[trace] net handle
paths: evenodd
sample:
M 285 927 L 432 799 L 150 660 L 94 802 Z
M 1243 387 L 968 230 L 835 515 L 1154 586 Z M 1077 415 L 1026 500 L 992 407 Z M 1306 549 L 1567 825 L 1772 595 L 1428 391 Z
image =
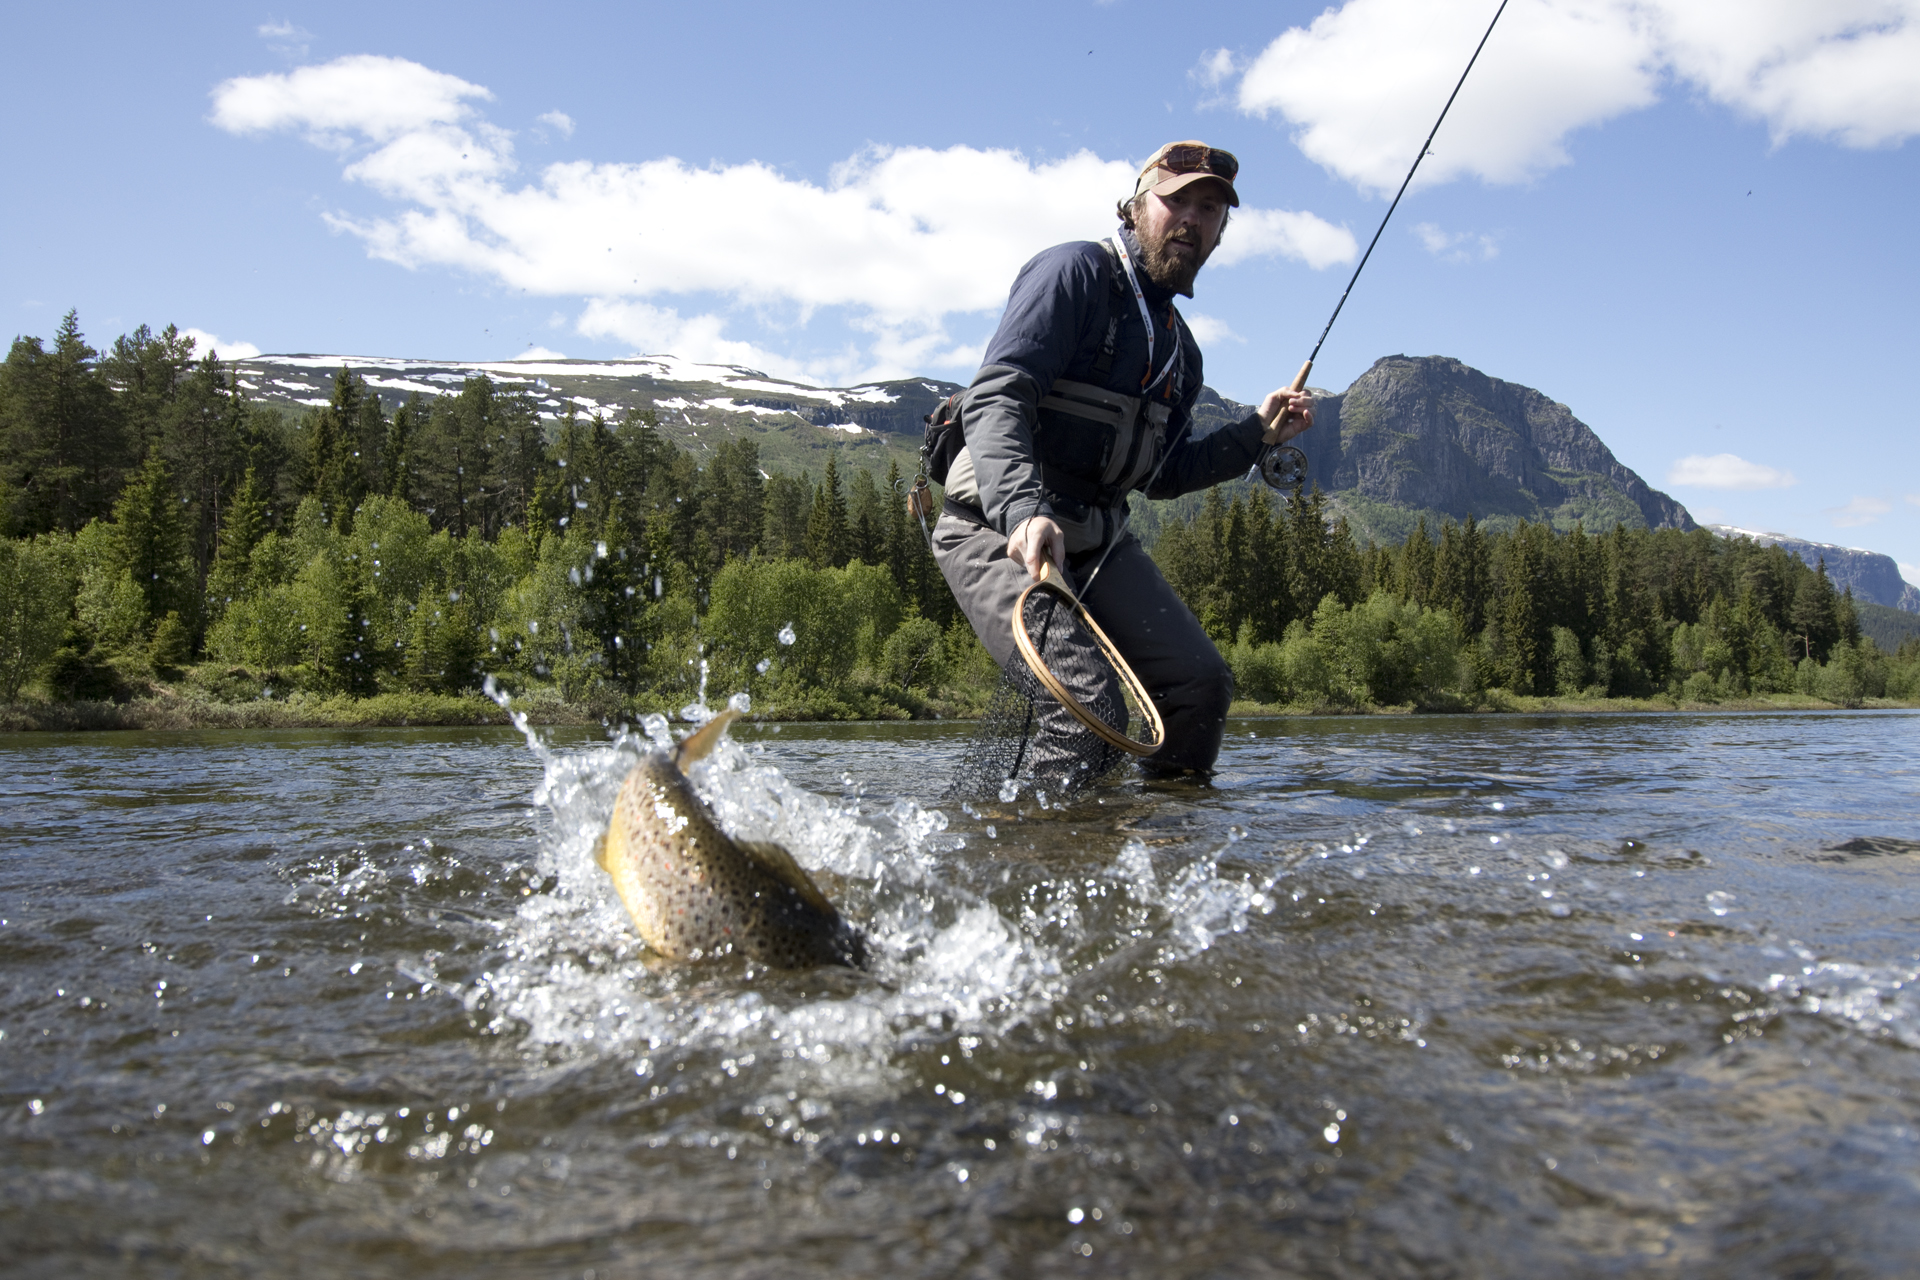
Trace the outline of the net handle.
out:
M 1138 677 L 1062 576 L 1055 573 L 1051 563 L 1042 562 L 1040 577 L 1021 593 L 1013 617 L 1013 634 L 1017 649 L 1036 678 L 1065 709 L 1102 740 L 1123 751 L 1143 757 L 1158 751 L 1165 741 L 1164 726 L 1157 709 Z M 1045 665 L 1025 626 L 1025 604 L 1034 591 L 1045 589 L 1063 597 L 1095 637 L 1102 654 L 1110 662 L 1140 708 L 1151 741 L 1135 741 L 1086 709 Z

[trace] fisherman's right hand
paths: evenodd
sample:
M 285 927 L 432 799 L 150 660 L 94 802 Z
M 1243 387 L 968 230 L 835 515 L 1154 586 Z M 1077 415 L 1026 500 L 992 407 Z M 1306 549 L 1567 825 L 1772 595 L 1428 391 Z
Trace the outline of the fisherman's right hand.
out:
M 1048 516 L 1034 516 L 1024 521 L 1014 529 L 1008 540 L 1007 551 L 1009 558 L 1026 569 L 1035 582 L 1040 579 L 1043 565 L 1049 562 L 1064 570 L 1064 534 L 1059 525 Z
M 1311 393 L 1284 388 L 1269 394 L 1263 401 L 1258 411 L 1264 427 L 1262 442 L 1268 444 L 1283 443 L 1312 427 L 1315 402 Z

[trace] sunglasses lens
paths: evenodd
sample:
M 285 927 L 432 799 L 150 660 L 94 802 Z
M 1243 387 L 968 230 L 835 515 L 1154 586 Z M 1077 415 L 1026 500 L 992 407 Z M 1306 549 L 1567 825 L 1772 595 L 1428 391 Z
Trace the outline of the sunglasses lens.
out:
M 1230 152 L 1202 146 L 1183 144 L 1168 148 L 1159 161 L 1159 165 L 1175 173 L 1211 173 L 1231 183 L 1237 174 L 1238 161 Z

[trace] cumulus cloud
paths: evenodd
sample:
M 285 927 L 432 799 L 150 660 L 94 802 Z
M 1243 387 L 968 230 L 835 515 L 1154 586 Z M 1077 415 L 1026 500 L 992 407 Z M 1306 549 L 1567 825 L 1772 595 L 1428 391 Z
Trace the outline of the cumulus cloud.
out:
M 1915 565 L 1904 562 L 1898 562 L 1899 571 L 1904 581 L 1910 585 L 1920 584 L 1920 565 Z
M 542 114 L 536 118 L 538 122 L 550 126 L 563 135 L 570 138 L 575 128 L 575 123 L 572 118 L 565 113 L 557 110 L 553 110 Z
M 948 317 L 994 311 L 1022 262 L 1046 245 L 1110 231 L 1114 198 L 1131 189 L 1136 164 L 1086 152 L 1038 163 L 1014 151 L 960 147 L 871 147 L 836 166 L 823 184 L 796 178 L 758 161 L 697 167 L 670 156 L 632 164 L 578 161 L 549 165 L 528 181 L 516 182 L 512 136 L 486 122 L 475 105 L 492 97 L 485 88 L 405 60 L 362 55 L 279 75 L 232 79 L 214 89 L 213 124 L 236 134 L 291 130 L 345 156 L 345 177 L 403 206 L 389 216 L 327 215 L 330 225 L 361 238 L 372 255 L 411 268 L 454 266 L 532 293 L 584 297 L 578 330 L 696 359 L 789 369 L 794 362 L 725 335 L 728 310 L 805 323 L 820 308 L 842 308 L 864 341 L 859 350 L 809 358 L 821 376 L 903 374 L 923 368 L 961 366 L 979 353 L 946 335 Z M 1222 266 L 1264 255 L 1289 258 L 1317 268 L 1354 258 L 1352 234 L 1308 212 L 1242 209 L 1214 260 Z M 689 295 L 719 296 L 725 305 L 685 317 L 668 300 Z
M 1872 523 L 1891 510 L 1891 504 L 1884 500 L 1871 497 L 1856 496 L 1843 506 L 1827 511 L 1834 525 L 1845 528 L 1861 526 Z
M 1498 244 L 1493 236 L 1466 232 L 1450 233 L 1430 222 L 1421 222 L 1414 227 L 1414 232 L 1428 252 L 1448 262 L 1465 262 L 1475 260 L 1489 260 L 1498 255 Z
M 1668 470 L 1666 481 L 1669 485 L 1736 490 L 1751 490 L 1789 487 L 1798 483 L 1797 478 L 1790 472 L 1748 461 L 1730 453 L 1712 455 L 1691 455 L 1678 459 Z
M 222 361 L 250 359 L 258 356 L 262 353 L 256 345 L 242 341 L 226 341 L 205 330 L 190 327 L 179 330 L 180 335 L 194 341 L 196 356 L 203 357 L 209 352 L 215 352 Z
M 354 55 L 287 73 L 233 78 L 214 88 L 212 124 L 237 135 L 299 128 L 315 144 L 341 150 L 354 144 L 355 135 L 379 145 L 425 133 L 466 136 L 454 126 L 474 115 L 466 99 L 491 100 L 489 90 L 403 59 L 370 55 Z M 506 137 L 497 133 L 490 141 L 503 146 Z
M 1767 124 L 1776 143 L 1801 135 L 1857 147 L 1892 145 L 1920 131 L 1920 0 L 1529 0 L 1512 0 L 1420 170 L 1420 186 L 1468 176 L 1491 182 L 1519 182 L 1568 161 L 1568 135 L 1651 104 L 1669 87 L 1689 89 Z M 1283 119 L 1307 157 L 1362 188 L 1388 192 L 1397 187 L 1483 31 L 1488 14 L 1483 0 L 1350 0 L 1279 36 L 1249 64 L 1238 86 L 1237 103 L 1244 112 Z
M 1182 311 L 1182 314 L 1195 338 L 1204 345 L 1224 341 L 1245 342 L 1244 338 L 1234 332 L 1228 323 L 1213 316 Z
M 518 361 L 560 361 L 568 358 L 565 354 L 536 344 L 529 347 L 511 359 Z
M 1224 236 L 1209 261 L 1210 266 L 1228 266 L 1257 257 L 1278 256 L 1302 262 L 1315 270 L 1353 261 L 1358 253 L 1355 237 L 1344 227 L 1334 225 L 1309 212 L 1244 208 L 1235 211 Z
M 1189 73 L 1190 77 L 1209 89 L 1219 88 L 1242 68 L 1239 61 L 1230 49 L 1219 48 L 1204 55 L 1196 66 Z

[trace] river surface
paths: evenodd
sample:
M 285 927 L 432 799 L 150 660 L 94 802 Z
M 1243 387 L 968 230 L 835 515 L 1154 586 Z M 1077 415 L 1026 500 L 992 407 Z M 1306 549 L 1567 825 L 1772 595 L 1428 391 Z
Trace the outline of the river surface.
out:
M 966 807 L 939 798 L 968 741 L 962 726 L 742 726 L 696 779 L 735 830 L 783 842 L 871 937 L 873 972 L 765 973 L 735 962 L 666 966 L 646 953 L 589 850 L 640 742 L 569 731 L 534 746 L 507 729 L 0 735 L 0 1271 L 21 1276 L 1903 1276 L 1920 1252 L 1920 715 L 1851 714 L 1236 720 L 1212 787 L 1122 781 L 1052 809 L 1033 797 Z

